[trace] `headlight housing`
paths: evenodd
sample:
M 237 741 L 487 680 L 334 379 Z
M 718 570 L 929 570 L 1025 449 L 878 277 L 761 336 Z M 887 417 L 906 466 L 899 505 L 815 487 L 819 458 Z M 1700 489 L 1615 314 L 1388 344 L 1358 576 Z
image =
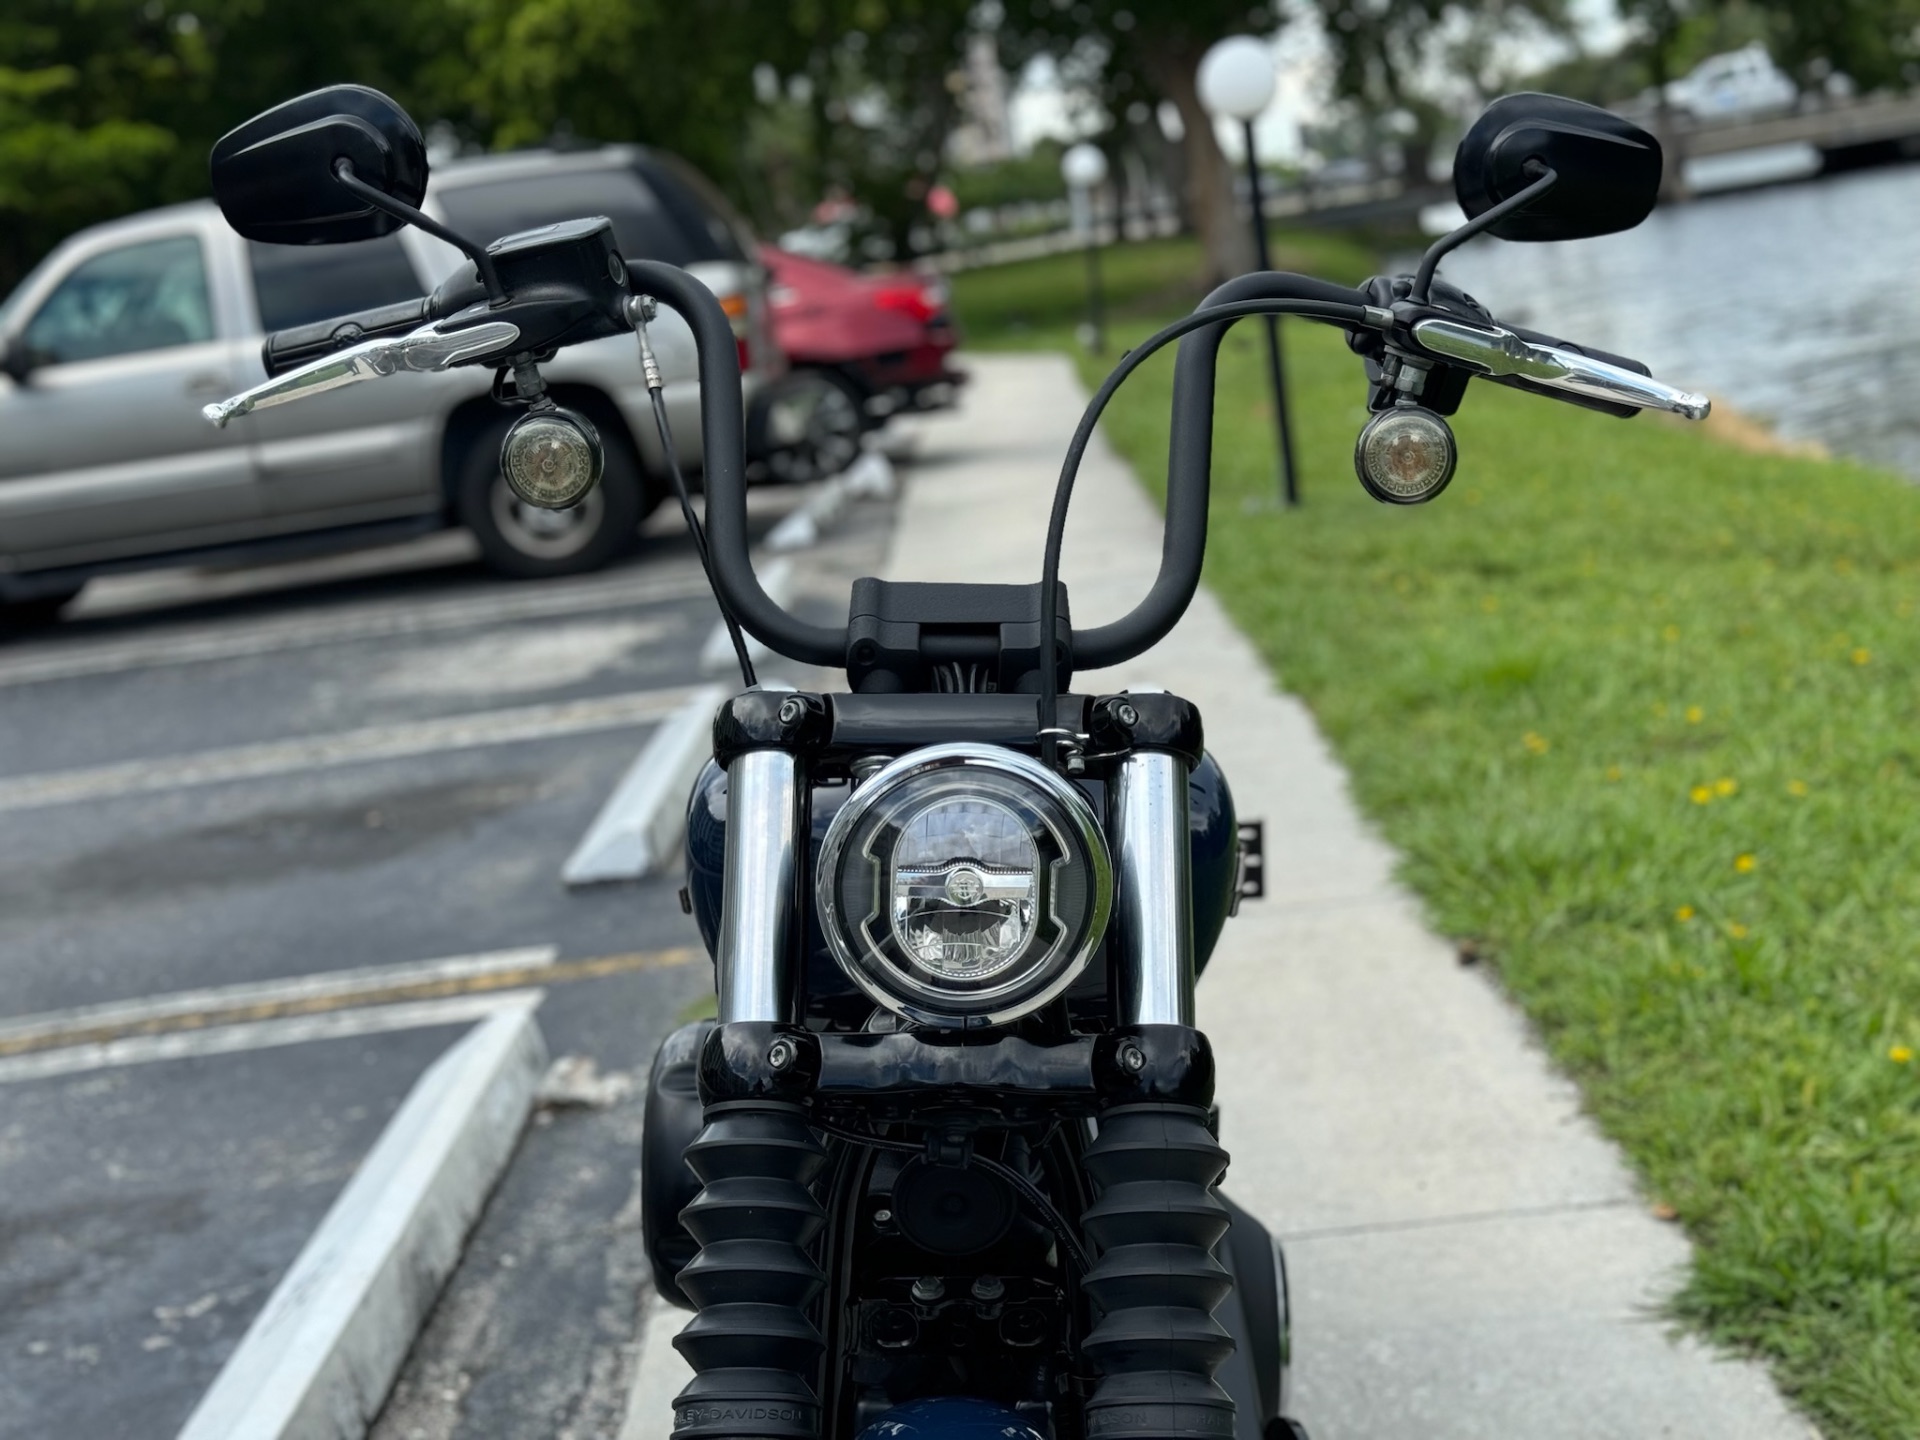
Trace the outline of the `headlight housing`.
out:
M 1112 900 L 1112 864 L 1093 808 L 1073 785 L 1027 756 L 988 747 L 950 743 L 914 751 L 889 763 L 856 789 L 828 827 L 815 884 L 821 926 L 839 965 L 873 1000 L 915 1022 L 958 1029 L 1002 1024 L 1041 1008 L 1059 995 L 1084 971 L 1104 932 Z

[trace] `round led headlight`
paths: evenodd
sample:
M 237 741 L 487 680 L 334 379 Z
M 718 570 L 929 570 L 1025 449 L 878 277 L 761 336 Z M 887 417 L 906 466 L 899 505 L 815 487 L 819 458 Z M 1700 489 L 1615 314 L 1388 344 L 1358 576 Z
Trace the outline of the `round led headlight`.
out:
M 961 1028 L 1000 1024 L 1030 1013 L 1059 996 L 1083 972 L 1104 931 L 1112 900 L 1112 865 L 1093 808 L 1073 785 L 1027 756 L 981 746 L 950 744 L 921 749 L 896 759 L 865 781 L 839 810 L 826 833 L 816 884 L 816 899 L 824 933 L 841 968 L 876 1002 L 916 1023 Z

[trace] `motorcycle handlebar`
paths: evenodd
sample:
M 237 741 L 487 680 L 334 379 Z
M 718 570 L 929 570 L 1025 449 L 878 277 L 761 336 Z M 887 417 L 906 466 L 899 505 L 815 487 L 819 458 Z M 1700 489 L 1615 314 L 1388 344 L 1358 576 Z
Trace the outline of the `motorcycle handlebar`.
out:
M 694 331 L 700 376 L 707 538 L 714 583 L 744 629 L 789 658 L 836 668 L 846 664 L 847 630 L 810 625 L 789 614 L 762 589 L 752 567 L 747 526 L 741 395 L 733 331 L 710 290 L 684 271 L 656 262 L 636 262 L 629 266 L 634 293 L 651 295 L 681 315 Z M 1210 484 L 1214 381 L 1219 347 L 1230 320 L 1183 338 L 1176 364 L 1162 560 L 1158 574 L 1143 601 L 1117 621 L 1073 633 L 1073 666 L 1085 670 L 1116 664 L 1144 652 L 1174 627 L 1198 586 L 1205 551 Z M 1264 299 L 1297 299 L 1368 308 L 1368 297 L 1357 290 L 1296 275 L 1264 272 L 1230 281 L 1209 294 L 1203 306 Z
M 1167 634 L 1180 619 L 1197 588 L 1205 554 L 1210 493 L 1215 381 L 1218 353 L 1230 320 L 1183 337 L 1178 347 L 1174 381 L 1161 564 L 1150 590 L 1137 606 L 1117 621 L 1073 633 L 1073 662 L 1076 669 L 1094 669 L 1116 664 L 1144 652 Z M 1281 271 L 1241 276 L 1216 288 L 1201 303 L 1201 308 L 1258 300 L 1305 300 L 1371 309 L 1370 298 L 1359 290 Z
M 429 320 L 439 318 L 430 295 L 417 299 L 272 332 L 264 340 L 261 355 L 268 377 L 277 377 L 304 364 L 374 338 L 408 334 Z
M 635 294 L 651 296 L 675 311 L 689 324 L 695 339 L 700 384 L 707 541 L 714 585 L 743 628 L 778 652 L 806 663 L 838 668 L 846 664 L 846 629 L 815 626 L 792 616 L 764 591 L 752 566 L 747 521 L 743 403 L 736 337 L 712 290 L 684 270 L 656 261 L 635 261 L 628 264 L 629 283 Z
M 1654 380 L 1645 365 L 1499 324 L 1433 317 L 1417 320 L 1412 326 L 1412 341 L 1428 353 L 1500 383 L 1618 414 L 1631 414 L 1642 408 L 1663 410 L 1696 420 L 1705 418 L 1711 407 L 1707 397 Z

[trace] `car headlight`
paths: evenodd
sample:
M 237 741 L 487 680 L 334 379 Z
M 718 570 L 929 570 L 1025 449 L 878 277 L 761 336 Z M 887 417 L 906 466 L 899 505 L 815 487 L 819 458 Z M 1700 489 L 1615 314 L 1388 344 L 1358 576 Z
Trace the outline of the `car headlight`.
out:
M 878 1004 L 919 1023 L 959 1028 L 1001 1024 L 1040 1008 L 1062 993 L 1083 971 L 1103 935 L 1112 901 L 1112 865 L 1101 829 L 1091 806 L 1075 787 L 1037 762 L 1016 752 L 950 743 L 914 751 L 889 763 L 858 787 L 828 826 L 816 881 L 816 899 L 824 933 L 840 966 Z

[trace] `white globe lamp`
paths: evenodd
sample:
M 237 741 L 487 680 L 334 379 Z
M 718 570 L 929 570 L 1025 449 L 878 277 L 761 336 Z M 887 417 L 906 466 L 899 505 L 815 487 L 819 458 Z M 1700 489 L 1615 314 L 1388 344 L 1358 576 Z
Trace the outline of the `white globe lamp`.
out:
M 1108 163 L 1104 152 L 1096 145 L 1082 141 L 1069 148 L 1062 156 L 1061 171 L 1065 183 L 1071 188 L 1079 190 L 1091 189 L 1103 183 L 1108 173 Z
M 1275 99 L 1277 80 L 1271 46 L 1253 36 L 1228 37 L 1214 44 L 1201 59 L 1197 74 L 1197 93 L 1203 107 L 1217 119 L 1238 121 L 1244 141 L 1246 176 L 1256 260 L 1260 271 L 1271 269 L 1254 122 Z M 1283 504 L 1298 504 L 1298 487 L 1294 464 L 1277 316 L 1266 316 L 1269 373 L 1273 392 Z
M 1233 36 L 1218 42 L 1207 51 L 1200 64 L 1197 76 L 1198 95 L 1204 108 L 1219 117 L 1250 121 L 1260 115 L 1274 99 L 1277 82 L 1272 54 L 1267 44 L 1251 36 Z

